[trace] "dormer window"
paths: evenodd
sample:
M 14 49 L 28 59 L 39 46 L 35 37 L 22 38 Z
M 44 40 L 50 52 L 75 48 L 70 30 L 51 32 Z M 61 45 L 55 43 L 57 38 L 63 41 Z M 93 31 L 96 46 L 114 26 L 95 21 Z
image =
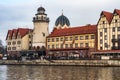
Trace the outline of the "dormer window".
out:
M 115 23 L 119 22 L 117 21 L 119 20 L 115 19 Z
M 105 24 L 105 21 L 101 22 L 104 24 Z

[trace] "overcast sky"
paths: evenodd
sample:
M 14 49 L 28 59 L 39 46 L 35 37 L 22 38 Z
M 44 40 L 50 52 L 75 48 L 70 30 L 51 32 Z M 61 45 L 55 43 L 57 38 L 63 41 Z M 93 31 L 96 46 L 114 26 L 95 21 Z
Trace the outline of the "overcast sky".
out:
M 88 24 L 97 24 L 97 22 L 100 16 L 101 11 L 106 11 L 113 12 L 114 9 L 120 9 L 120 0 L 0 0 L 0 38 L 3 42 L 3 44 L 5 44 L 5 40 L 7 33 L 8 30 L 11 29 L 22 27 L 23 28 L 33 28 L 32 18 L 34 17 L 37 12 L 37 8 L 41 6 L 42 6 L 46 9 L 46 13 L 50 19 L 49 28 L 49 32 L 51 32 L 55 24 L 56 19 L 61 15 L 63 9 L 63 14 L 70 20 L 70 24 L 72 27 L 76 26 L 80 26 Z

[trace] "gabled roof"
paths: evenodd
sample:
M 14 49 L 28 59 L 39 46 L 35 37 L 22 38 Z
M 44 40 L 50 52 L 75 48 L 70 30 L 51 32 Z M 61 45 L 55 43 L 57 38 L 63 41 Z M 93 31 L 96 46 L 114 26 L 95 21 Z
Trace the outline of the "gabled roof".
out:
M 120 17 L 120 10 L 119 9 L 115 9 L 114 12 L 115 13 L 116 12 Z
M 105 11 L 102 11 L 101 15 L 104 15 L 108 21 L 109 23 L 110 24 L 112 20 L 113 14 L 113 13 Z
M 53 37 L 66 36 L 78 35 L 83 34 L 96 34 L 97 33 L 97 29 L 96 25 L 88 25 L 84 26 L 81 26 L 69 28 L 62 29 L 58 29 L 54 28 L 54 29 L 48 37 Z
M 25 28 L 17 28 L 19 29 L 8 30 L 7 36 L 6 39 L 7 40 L 8 36 L 9 36 L 11 40 L 14 34 L 15 39 L 16 38 L 17 38 L 19 32 L 21 37 L 21 38 L 25 36 L 27 34 L 28 34 L 31 29 Z

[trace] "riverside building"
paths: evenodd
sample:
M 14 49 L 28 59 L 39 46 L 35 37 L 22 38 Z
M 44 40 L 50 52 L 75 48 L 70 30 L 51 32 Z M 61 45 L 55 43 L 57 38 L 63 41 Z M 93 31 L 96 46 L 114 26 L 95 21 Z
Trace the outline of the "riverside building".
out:
M 90 54 L 92 51 L 96 51 L 96 49 L 97 29 L 96 25 L 93 25 L 89 24 L 84 26 L 74 27 L 70 27 L 70 23 L 68 18 L 62 14 L 62 15 L 58 17 L 55 23 L 55 26 L 53 30 L 49 35 L 46 40 L 47 40 L 46 47 L 47 47 L 47 51 L 49 56 L 60 57 L 79 57 L 77 58 L 82 57 L 89 57 L 92 55 Z
M 38 50 L 40 50 L 40 48 L 45 47 L 46 43 L 46 38 L 49 34 L 48 26 L 49 24 L 49 17 L 48 19 L 46 12 L 45 14 L 45 9 L 43 7 L 39 7 L 37 10 L 37 15 L 36 13 L 34 18 L 33 16 L 33 20 L 34 28 L 32 29 L 24 28 L 20 28 L 16 29 L 8 30 L 7 37 L 6 36 L 7 49 L 8 55 L 19 55 L 20 51 L 33 51 L 37 49 Z
M 98 40 L 98 51 L 94 53 L 92 54 L 94 54 L 101 57 L 102 56 L 109 56 L 107 57 L 112 59 L 116 58 L 120 58 L 120 10 L 116 9 L 113 11 L 113 13 L 105 11 L 103 11 L 101 12 L 99 20 L 97 24 L 97 28 L 98 38 L 97 36 Z
M 32 29 L 24 28 L 20 28 L 16 29 L 8 30 L 7 36 L 6 38 L 8 56 L 9 54 L 13 54 L 17 55 L 20 51 L 33 51 L 38 50 L 38 51 L 44 46 L 46 49 L 47 56 L 59 58 L 60 57 L 65 57 L 70 58 L 68 57 L 87 58 L 96 57 L 100 59 L 102 58 L 113 59 L 120 59 L 120 10 L 116 9 L 113 12 L 113 13 L 105 11 L 102 11 L 100 15 L 100 17 L 97 24 L 93 25 L 89 24 L 82 26 L 72 27 L 70 26 L 70 22 L 68 18 L 62 14 L 57 18 L 55 22 L 55 26 L 52 32 L 49 35 L 49 29 L 48 31 L 49 23 L 49 18 L 48 18 L 44 8 L 43 7 L 39 7 L 37 10 L 37 15 L 36 13 L 34 18 L 33 16 L 33 20 L 34 28 Z

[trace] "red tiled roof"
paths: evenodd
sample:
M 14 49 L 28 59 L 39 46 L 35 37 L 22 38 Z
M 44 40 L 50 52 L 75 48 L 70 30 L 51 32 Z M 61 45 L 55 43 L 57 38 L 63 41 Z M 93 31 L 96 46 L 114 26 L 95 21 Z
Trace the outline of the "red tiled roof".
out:
M 104 11 L 103 10 L 101 14 L 103 14 L 105 16 L 109 23 L 111 22 L 113 15 L 113 13 Z
M 97 33 L 97 29 L 96 25 L 87 25 L 85 26 L 73 27 L 71 28 L 59 29 L 54 28 L 54 29 L 48 37 L 52 37 L 65 36 L 74 35 L 87 34 L 96 34 Z
M 116 12 L 120 17 L 120 10 L 119 9 L 115 9 L 114 12 Z
M 25 28 L 17 28 L 19 29 L 8 30 L 8 31 L 7 35 L 6 40 L 9 35 L 11 39 L 13 35 L 13 33 L 16 38 L 19 32 L 20 34 L 20 36 L 23 37 L 27 34 L 28 34 L 31 29 Z

